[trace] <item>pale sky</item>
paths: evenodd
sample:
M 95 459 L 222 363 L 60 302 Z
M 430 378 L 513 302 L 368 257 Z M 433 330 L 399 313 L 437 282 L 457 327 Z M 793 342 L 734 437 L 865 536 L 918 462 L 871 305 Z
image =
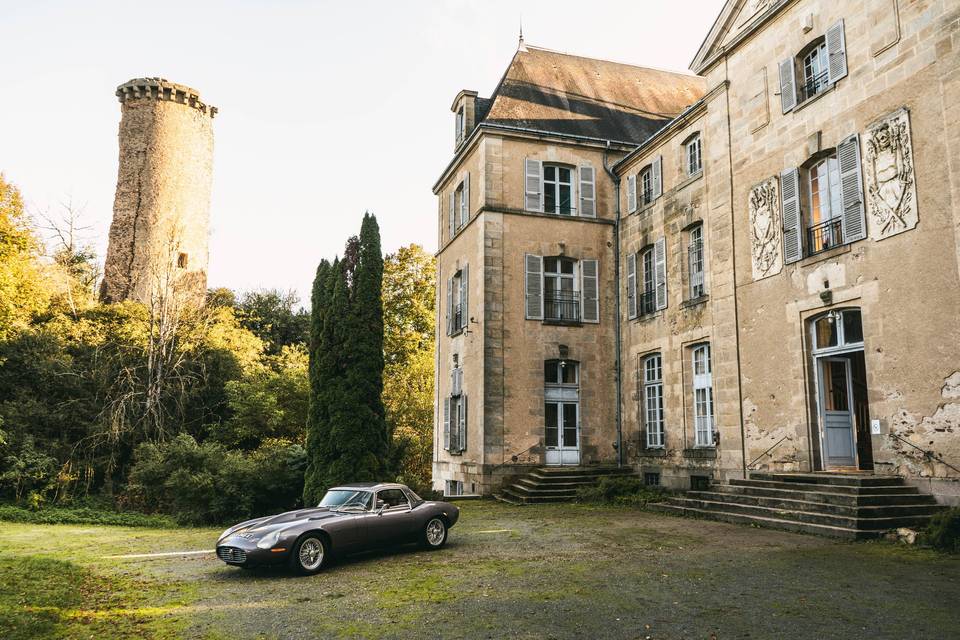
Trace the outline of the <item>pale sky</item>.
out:
M 430 189 L 452 154 L 454 126 L 450 105 L 459 89 L 473 89 L 489 97 L 516 49 L 521 13 L 526 43 L 576 54 L 684 72 L 723 5 L 723 0 L 535 1 L 512 2 L 507 0 L 374 2 L 240 1 L 88 2 L 0 0 L 0 172 L 21 188 L 30 209 L 56 211 L 63 200 L 82 205 L 101 261 L 105 253 L 117 173 L 117 134 L 120 111 L 114 88 L 131 78 L 158 76 L 196 88 L 205 102 L 217 106 L 211 222 L 209 285 L 244 290 L 271 287 L 297 290 L 306 301 L 317 262 L 340 252 L 347 237 L 357 233 L 365 209 L 377 214 L 386 253 L 411 242 L 436 251 L 436 199 Z

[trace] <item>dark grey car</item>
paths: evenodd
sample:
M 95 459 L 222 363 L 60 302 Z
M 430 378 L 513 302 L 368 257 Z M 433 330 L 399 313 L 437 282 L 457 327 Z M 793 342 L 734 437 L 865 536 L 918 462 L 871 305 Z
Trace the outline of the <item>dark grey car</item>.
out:
M 240 523 L 226 530 L 218 539 L 216 547 L 217 556 L 227 564 L 244 567 L 286 563 L 302 574 L 311 574 L 320 571 L 333 553 L 347 554 L 377 547 L 416 542 L 431 550 L 438 549 L 446 543 L 448 531 L 459 519 L 459 508 L 449 503 L 438 501 L 424 501 L 405 485 L 393 483 L 356 483 L 330 488 L 318 507 L 297 510 Z

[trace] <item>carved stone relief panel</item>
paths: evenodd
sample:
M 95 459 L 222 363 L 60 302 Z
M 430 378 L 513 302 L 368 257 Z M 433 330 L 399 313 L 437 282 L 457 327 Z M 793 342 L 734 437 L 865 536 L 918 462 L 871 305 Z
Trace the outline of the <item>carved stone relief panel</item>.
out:
M 918 221 L 916 189 L 908 109 L 901 109 L 869 125 L 863 138 L 863 150 L 868 226 L 872 240 L 880 240 L 914 228 Z
M 782 223 L 780 207 L 779 185 L 777 177 L 773 176 L 751 188 L 749 200 L 750 227 L 752 251 L 752 271 L 754 279 L 758 280 L 780 273 L 783 267 L 782 244 Z

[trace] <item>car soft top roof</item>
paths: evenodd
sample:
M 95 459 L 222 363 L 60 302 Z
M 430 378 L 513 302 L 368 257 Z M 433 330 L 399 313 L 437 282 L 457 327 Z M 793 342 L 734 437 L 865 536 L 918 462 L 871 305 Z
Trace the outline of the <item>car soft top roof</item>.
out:
M 406 489 L 405 485 L 397 483 L 357 482 L 335 486 L 330 488 L 329 490 L 341 490 L 362 489 L 366 490 L 387 489 L 393 488 Z

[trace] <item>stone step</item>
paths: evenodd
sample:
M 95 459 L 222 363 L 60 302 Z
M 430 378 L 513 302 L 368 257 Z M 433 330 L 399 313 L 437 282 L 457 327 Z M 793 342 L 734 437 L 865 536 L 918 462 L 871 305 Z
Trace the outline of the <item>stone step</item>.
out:
M 811 500 L 774 497 L 751 496 L 725 492 L 690 491 L 685 494 L 685 498 L 715 502 L 763 507 L 778 509 L 857 518 L 868 518 L 931 515 L 942 509 L 936 504 L 919 504 L 908 501 L 897 502 L 911 496 L 894 496 L 894 501 L 884 504 L 870 506 L 829 503 L 812 500 L 823 494 L 807 493 Z
M 576 489 L 567 487 L 556 488 L 551 485 L 526 484 L 517 483 L 509 485 L 509 489 L 519 492 L 532 495 L 536 494 L 549 495 L 562 495 L 572 497 L 576 496 Z
M 574 475 L 603 475 L 634 474 L 633 468 L 628 466 L 621 467 L 611 466 L 601 466 L 545 466 L 537 468 L 533 471 L 545 474 Z
M 648 505 L 649 510 L 676 515 L 727 522 L 731 523 L 751 525 L 769 528 L 850 540 L 859 540 L 877 538 L 883 533 L 879 531 L 865 531 L 852 528 L 822 525 L 768 517 L 760 517 L 722 511 L 705 510 L 664 503 Z
M 592 484 L 594 482 L 589 480 L 585 481 L 567 482 L 544 481 L 532 476 L 527 476 L 519 478 L 515 484 L 536 487 L 549 487 L 552 489 L 570 489 L 575 490 L 580 487 Z
M 896 476 L 883 476 L 868 474 L 802 473 L 786 473 L 750 472 L 750 479 L 757 480 L 791 483 L 830 485 L 854 487 L 891 486 L 902 486 L 904 482 L 902 477 Z
M 839 493 L 858 495 L 903 494 L 917 494 L 918 490 L 915 486 L 903 485 L 857 486 L 792 482 L 783 482 L 770 480 L 744 479 L 730 479 L 729 485 L 734 486 L 753 487 L 805 491 Z
M 514 491 L 512 487 L 507 487 L 502 490 L 502 495 L 510 500 L 514 501 L 521 504 L 558 502 L 569 502 L 572 498 L 568 496 L 529 495 Z
M 523 503 L 502 493 L 496 493 L 492 495 L 496 500 L 507 504 L 514 505 L 518 506 L 524 504 Z
M 856 506 L 869 506 L 908 502 L 918 504 L 937 504 L 933 496 L 919 493 L 915 487 L 902 487 L 914 490 L 894 493 L 863 494 L 859 493 L 840 493 L 833 491 L 821 491 L 799 490 L 795 488 L 784 489 L 745 485 L 718 485 L 712 488 L 717 492 L 741 495 L 775 498 L 803 500 L 833 504 Z
M 867 517 L 847 516 L 814 511 L 768 507 L 755 505 L 686 498 L 672 498 L 669 504 L 701 511 L 713 511 L 780 520 L 789 520 L 802 523 L 870 531 L 880 531 L 901 527 L 912 527 L 924 524 L 929 520 L 930 514 Z

